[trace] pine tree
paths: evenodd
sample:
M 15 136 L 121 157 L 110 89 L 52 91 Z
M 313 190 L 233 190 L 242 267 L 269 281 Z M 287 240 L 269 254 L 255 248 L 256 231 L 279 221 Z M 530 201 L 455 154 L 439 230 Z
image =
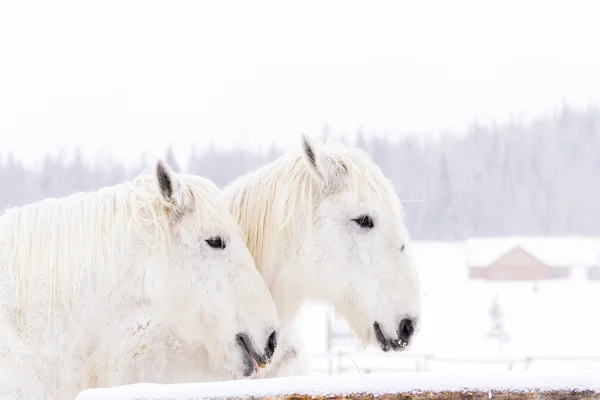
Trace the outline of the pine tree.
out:
M 499 352 L 501 356 L 502 353 L 502 348 L 504 344 L 509 342 L 509 338 L 508 334 L 505 329 L 504 324 L 504 315 L 501 309 L 499 299 L 497 294 L 493 298 L 491 307 L 489 311 L 489 315 L 492 321 L 492 327 L 488 333 L 487 337 L 493 340 L 498 340 Z
M 170 166 L 174 172 L 183 172 L 180 168 L 175 158 L 172 146 L 170 145 L 169 144 L 165 158 L 166 163 L 170 165 Z
M 368 151 L 368 144 L 365 138 L 364 131 L 362 125 L 358 127 L 358 130 L 356 136 L 356 147 L 365 151 Z

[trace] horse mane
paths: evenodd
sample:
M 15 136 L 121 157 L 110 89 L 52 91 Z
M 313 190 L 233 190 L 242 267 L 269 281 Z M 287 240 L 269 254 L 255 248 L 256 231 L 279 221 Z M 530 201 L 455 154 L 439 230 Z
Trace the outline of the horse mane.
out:
M 245 234 L 247 245 L 260 271 L 266 264 L 268 258 L 273 258 L 301 250 L 299 243 L 303 236 L 311 234 L 313 229 L 313 215 L 322 187 L 306 165 L 303 155 L 296 150 L 285 154 L 271 163 L 233 181 L 226 189 L 230 211 Z M 344 171 L 336 177 L 346 190 L 351 191 L 356 198 L 368 203 L 373 201 L 384 202 L 397 217 L 404 218 L 402 207 L 391 182 L 365 152 L 359 149 L 320 147 L 325 154 L 325 161 Z
M 81 305 L 83 295 L 88 291 L 100 292 L 108 290 L 122 279 L 131 261 L 142 261 L 157 255 L 168 256 L 172 250 L 172 239 L 168 222 L 173 217 L 158 199 L 156 184 L 151 173 L 145 171 L 134 180 L 89 192 L 81 192 L 60 198 L 50 198 L 34 203 L 6 210 L 0 217 L 0 273 L 9 279 L 8 292 L 2 294 L 12 307 L 17 322 L 28 324 L 32 313 L 47 315 L 48 323 L 56 310 L 70 310 Z M 223 213 L 211 206 L 220 192 L 216 185 L 204 178 L 178 175 L 195 200 L 197 215 L 200 220 L 209 218 L 222 217 Z

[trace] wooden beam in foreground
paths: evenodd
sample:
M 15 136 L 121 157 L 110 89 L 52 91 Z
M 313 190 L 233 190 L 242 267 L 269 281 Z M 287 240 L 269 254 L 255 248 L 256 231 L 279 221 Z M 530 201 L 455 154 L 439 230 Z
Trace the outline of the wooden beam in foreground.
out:
M 278 399 L 319 400 L 332 399 L 377 399 L 382 400 L 401 399 L 406 400 L 495 399 L 502 400 L 506 399 L 559 400 L 600 399 L 600 371 L 594 373 L 586 372 L 544 373 L 516 372 L 477 374 L 469 373 L 412 373 L 321 376 L 310 376 L 270 379 L 168 385 L 144 383 L 103 389 L 89 389 L 80 393 L 75 400 L 167 400 Z

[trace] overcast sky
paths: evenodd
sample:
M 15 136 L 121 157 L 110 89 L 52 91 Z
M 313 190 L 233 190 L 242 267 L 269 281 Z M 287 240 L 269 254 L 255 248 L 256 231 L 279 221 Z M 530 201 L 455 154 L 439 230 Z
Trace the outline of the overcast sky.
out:
M 512 115 L 526 118 L 557 109 L 564 100 L 577 107 L 600 102 L 600 26 L 598 19 L 600 8 L 597 1 L 405 1 L 200 1 L 196 0 L 164 1 L 135 0 L 67 1 L 0 0 L 0 151 L 11 151 L 28 162 L 38 162 L 43 153 L 77 145 L 92 157 L 101 148 L 128 160 L 136 160 L 142 149 L 154 157 L 172 142 L 178 154 L 187 159 L 190 145 L 205 146 L 211 138 L 219 146 L 238 144 L 267 147 L 272 140 L 284 148 L 297 144 L 300 132 L 316 134 L 327 121 L 334 130 L 353 134 L 360 123 L 367 133 L 388 131 L 391 138 L 407 132 L 459 131 L 475 120 L 505 119 Z

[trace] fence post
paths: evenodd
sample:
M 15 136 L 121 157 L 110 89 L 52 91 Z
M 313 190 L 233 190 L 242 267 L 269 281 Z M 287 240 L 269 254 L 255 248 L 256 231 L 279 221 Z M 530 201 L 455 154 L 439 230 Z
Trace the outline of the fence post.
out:
M 331 318 L 329 314 L 327 317 L 327 340 L 326 347 L 327 345 L 328 365 L 328 369 L 329 375 L 332 375 L 333 371 L 333 361 L 331 356 L 332 354 L 332 335 Z
M 426 355 L 424 356 L 423 371 L 428 372 L 429 372 L 429 361 L 431 357 L 430 355 Z
M 528 371 L 530 366 L 530 364 L 533 360 L 532 357 L 528 356 L 526 357 L 525 358 L 524 367 L 525 371 Z

